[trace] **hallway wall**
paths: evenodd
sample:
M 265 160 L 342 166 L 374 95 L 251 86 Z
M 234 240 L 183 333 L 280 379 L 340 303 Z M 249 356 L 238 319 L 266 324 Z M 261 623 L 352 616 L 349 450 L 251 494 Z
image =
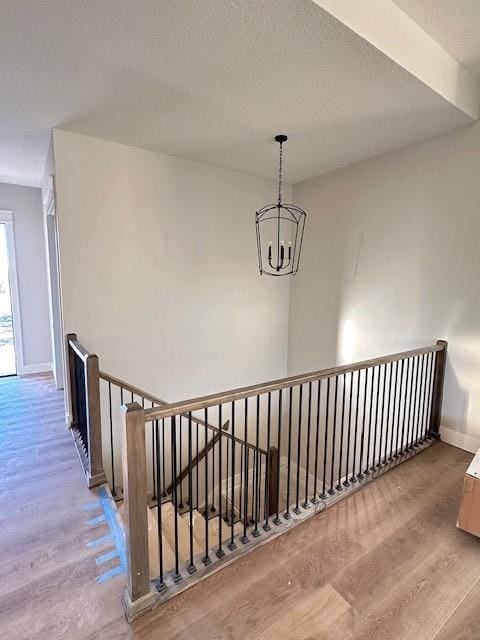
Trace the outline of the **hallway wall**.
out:
M 262 278 L 258 273 L 254 217 L 255 210 L 275 199 L 275 182 L 245 174 L 71 133 L 54 130 L 54 144 L 64 324 L 66 332 L 74 332 L 89 349 L 100 354 L 100 367 L 170 401 L 272 379 L 286 374 L 289 279 Z
M 439 338 L 449 342 L 442 430 L 442 438 L 473 452 L 480 448 L 480 312 L 479 289 L 480 261 L 480 122 L 371 159 L 294 186 L 294 202 L 309 212 L 300 272 L 291 283 L 289 338 L 289 374 L 363 359 L 434 343 Z

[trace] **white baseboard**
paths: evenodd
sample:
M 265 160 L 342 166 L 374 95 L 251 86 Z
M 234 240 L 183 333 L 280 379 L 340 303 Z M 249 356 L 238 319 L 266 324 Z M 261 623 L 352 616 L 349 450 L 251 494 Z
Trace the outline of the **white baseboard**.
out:
M 52 363 L 39 363 L 37 364 L 24 365 L 23 367 L 19 367 L 18 374 L 19 376 L 27 375 L 44 373 L 48 372 L 52 372 Z
M 441 426 L 440 431 L 441 440 L 446 443 L 472 453 L 476 453 L 480 448 L 480 437 L 472 436 L 450 429 Z

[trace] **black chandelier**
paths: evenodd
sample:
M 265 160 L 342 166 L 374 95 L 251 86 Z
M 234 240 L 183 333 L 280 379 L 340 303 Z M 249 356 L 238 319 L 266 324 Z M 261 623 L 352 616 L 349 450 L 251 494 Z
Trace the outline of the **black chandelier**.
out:
M 275 136 L 275 141 L 279 143 L 279 162 L 278 199 L 276 204 L 270 204 L 257 211 L 255 216 L 256 224 L 258 257 L 260 274 L 264 274 L 274 276 L 295 275 L 298 270 L 306 216 L 306 212 L 294 205 L 282 203 L 283 143 L 287 141 L 287 136 L 282 134 Z

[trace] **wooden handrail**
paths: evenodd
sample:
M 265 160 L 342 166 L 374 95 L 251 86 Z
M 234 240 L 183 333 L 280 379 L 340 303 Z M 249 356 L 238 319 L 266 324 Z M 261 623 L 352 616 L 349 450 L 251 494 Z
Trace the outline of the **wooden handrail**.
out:
M 90 354 L 86 348 L 79 342 L 75 339 L 73 339 L 67 336 L 68 340 L 68 344 L 79 357 L 85 362 L 90 355 L 96 355 L 94 354 Z M 74 333 L 70 335 L 75 335 Z
M 315 381 L 396 361 L 411 357 L 419 356 L 428 353 L 445 351 L 445 341 L 439 341 L 434 345 L 358 362 L 352 364 L 338 366 L 305 374 L 294 376 L 240 388 L 233 390 L 187 400 L 145 410 L 145 422 L 180 415 L 239 400 Z
M 184 480 L 188 476 L 190 469 L 202 461 L 208 453 L 222 437 L 222 432 L 218 431 L 206 445 L 201 452 L 197 454 L 190 464 L 185 467 L 178 475 L 176 479 L 165 489 L 165 494 L 170 495 L 174 487 Z M 222 431 L 228 430 L 230 422 L 228 419 L 222 427 Z
M 104 371 L 100 371 L 99 376 L 102 380 L 116 385 L 133 394 L 144 398 L 161 406 L 169 406 L 168 402 L 145 391 L 127 382 Z M 205 426 L 218 434 L 221 430 L 219 428 L 209 423 L 206 423 L 203 419 L 192 416 L 192 422 L 205 427 Z M 189 415 L 185 413 L 181 415 L 188 420 Z
M 100 378 L 107 382 L 109 382 L 124 389 L 129 392 L 144 398 L 149 401 L 155 403 L 159 405 L 168 405 L 168 402 L 165 400 L 155 396 L 127 382 L 104 371 L 100 371 Z

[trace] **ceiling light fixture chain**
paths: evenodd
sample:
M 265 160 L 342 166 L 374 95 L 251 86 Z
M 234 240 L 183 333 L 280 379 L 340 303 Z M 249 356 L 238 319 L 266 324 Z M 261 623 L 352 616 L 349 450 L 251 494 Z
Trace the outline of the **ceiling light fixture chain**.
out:
M 281 205 L 282 199 L 282 180 L 283 158 L 283 140 L 281 140 L 279 144 L 280 144 L 279 153 L 279 164 L 278 187 L 278 205 Z

